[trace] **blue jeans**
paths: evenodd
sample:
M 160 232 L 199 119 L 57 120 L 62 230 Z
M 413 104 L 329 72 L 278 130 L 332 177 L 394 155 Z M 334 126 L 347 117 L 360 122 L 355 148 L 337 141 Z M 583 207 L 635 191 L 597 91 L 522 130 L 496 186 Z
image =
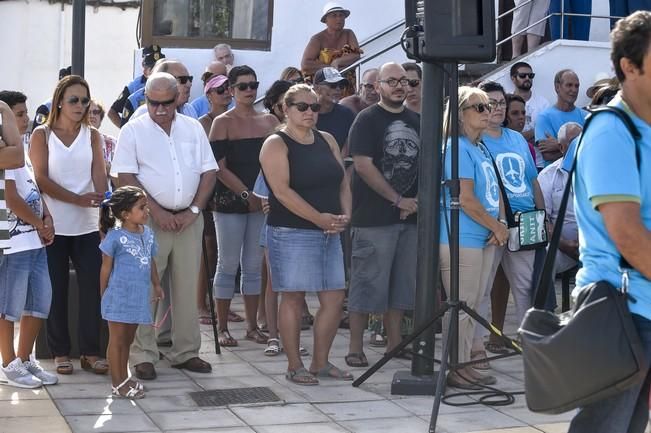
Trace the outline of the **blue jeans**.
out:
M 590 26 L 590 17 L 573 17 L 565 16 L 563 19 L 563 39 L 585 40 L 589 40 Z M 564 12 L 569 13 L 586 14 L 590 14 L 592 10 L 592 0 L 551 0 L 549 9 L 549 13 L 559 13 L 561 10 L 561 4 L 563 1 Z M 552 40 L 561 38 L 561 16 L 552 16 L 550 19 L 550 27 Z M 569 25 L 571 21 L 571 33 L 569 30 Z
M 649 387 L 651 378 L 647 372 L 646 380 L 617 395 L 582 408 L 581 407 L 571 422 L 568 433 L 644 433 L 649 419 Z M 651 358 L 651 321 L 641 316 L 633 314 L 634 322 L 640 337 L 647 361 L 646 369 L 650 368 L 648 363 Z
M 22 314 L 43 319 L 48 318 L 52 296 L 52 288 L 47 267 L 46 248 L 39 248 L 5 255 L 0 258 L 0 314 L 7 320 L 16 322 L 21 320 Z

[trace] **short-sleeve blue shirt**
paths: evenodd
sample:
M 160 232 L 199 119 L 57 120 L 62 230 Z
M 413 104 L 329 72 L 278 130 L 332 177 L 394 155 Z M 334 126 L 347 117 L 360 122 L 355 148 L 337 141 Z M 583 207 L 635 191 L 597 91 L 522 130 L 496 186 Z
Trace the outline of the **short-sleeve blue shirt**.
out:
M 482 134 L 482 140 L 493 157 L 497 166 L 506 191 L 510 206 L 514 213 L 518 211 L 529 211 L 535 208 L 533 182 L 537 177 L 537 170 L 526 140 L 519 132 L 506 128 L 502 128 L 502 135 L 497 139 L 486 134 Z
M 482 144 L 476 145 L 471 143 L 466 137 L 459 136 L 459 178 L 472 180 L 474 184 L 473 194 L 490 215 L 497 218 L 499 214 L 499 188 L 495 171 L 490 158 L 488 152 Z M 466 248 L 485 248 L 490 233 L 489 229 L 478 223 L 461 210 L 459 216 L 459 246 Z M 446 187 L 442 206 L 440 240 L 441 244 L 448 244 L 448 225 L 445 220 L 450 221 L 449 207 L 450 203 L 450 194 Z M 448 140 L 445 153 L 445 180 L 451 179 L 451 140 Z
M 625 107 L 620 98 L 616 98 L 609 104 L 626 109 L 642 137 L 637 143 L 640 157 L 639 170 L 636 155 L 636 144 L 626 127 L 614 114 L 604 113 L 595 118 L 585 132 L 585 137 L 578 150 L 578 159 L 574 182 L 575 212 L 579 230 L 580 258 L 583 266 L 576 275 L 577 288 L 593 282 L 605 280 L 617 287 L 621 284 L 620 255 L 614 243 L 608 234 L 602 217 L 598 210 L 593 207 L 592 200 L 600 196 L 625 195 L 640 199 L 642 221 L 647 230 L 651 230 L 651 126 L 638 117 Z M 630 310 L 651 320 L 651 282 L 635 270 L 629 270 L 629 294 L 638 301 L 629 303 Z

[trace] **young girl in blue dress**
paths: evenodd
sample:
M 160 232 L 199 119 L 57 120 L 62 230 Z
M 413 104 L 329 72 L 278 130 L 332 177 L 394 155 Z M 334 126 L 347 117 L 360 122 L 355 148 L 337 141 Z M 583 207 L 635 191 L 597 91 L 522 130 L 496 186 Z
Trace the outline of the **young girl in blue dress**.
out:
M 149 215 L 146 193 L 141 189 L 130 185 L 117 189 L 103 201 L 100 219 L 100 231 L 106 235 L 99 247 L 102 252 L 102 264 L 100 277 L 101 303 L 101 313 L 103 318 L 108 321 L 109 337 L 108 358 L 112 380 L 112 392 L 114 396 L 136 399 L 144 397 L 144 389 L 141 384 L 129 378 L 128 366 L 129 350 L 134 338 L 138 325 L 152 325 L 151 302 L 160 300 L 164 295 L 160 284 L 154 258 L 158 250 L 152 230 L 146 225 Z M 120 226 L 116 228 L 116 219 L 120 221 Z

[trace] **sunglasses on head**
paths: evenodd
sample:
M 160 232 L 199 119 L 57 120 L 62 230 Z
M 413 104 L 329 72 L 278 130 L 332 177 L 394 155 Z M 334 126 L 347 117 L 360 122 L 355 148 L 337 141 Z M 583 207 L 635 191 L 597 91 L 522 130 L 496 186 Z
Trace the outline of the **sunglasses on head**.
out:
M 77 105 L 80 101 L 83 107 L 88 106 L 90 102 L 90 100 L 88 97 L 84 97 L 80 99 L 78 96 L 70 96 L 66 101 L 67 103 L 71 105 Z
M 251 90 L 257 90 L 259 86 L 259 81 L 251 81 L 247 83 L 244 82 L 233 85 L 234 88 L 236 88 L 241 91 L 245 91 L 247 88 Z
M 484 103 L 477 103 L 479 104 L 475 104 L 469 105 L 463 108 L 464 111 L 469 109 L 472 108 L 478 113 L 482 113 L 486 111 L 491 112 L 492 108 L 490 104 Z
M 535 73 L 531 72 L 533 73 L 517 73 L 517 77 L 521 79 L 527 78 L 532 79 L 534 79 L 535 75 Z
M 175 103 L 176 102 L 176 98 L 171 99 L 166 101 L 159 101 L 151 99 L 148 96 L 146 99 L 148 104 L 154 107 L 157 107 L 162 106 L 167 107 Z
M 299 102 L 295 103 L 291 103 L 287 105 L 290 107 L 294 105 L 299 112 L 304 112 L 308 110 L 308 108 L 313 112 L 319 112 L 321 107 L 321 104 L 317 103 L 307 104 L 309 103 L 302 102 Z
M 187 83 L 189 81 L 191 84 L 193 80 L 193 76 L 186 75 L 188 76 L 180 76 L 176 77 L 176 79 L 179 83 L 183 85 Z

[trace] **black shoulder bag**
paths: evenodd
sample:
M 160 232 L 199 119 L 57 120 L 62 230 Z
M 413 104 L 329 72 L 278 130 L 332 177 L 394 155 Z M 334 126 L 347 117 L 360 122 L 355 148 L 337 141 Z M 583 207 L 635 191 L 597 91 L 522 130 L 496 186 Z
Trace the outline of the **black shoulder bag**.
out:
M 526 314 L 518 331 L 522 339 L 526 401 L 530 411 L 554 414 L 565 412 L 613 396 L 643 380 L 646 374 L 643 349 L 627 304 L 627 270 L 623 271 L 622 288 L 616 288 L 606 281 L 599 281 L 582 288 L 573 310 L 558 316 L 543 309 L 548 291 L 554 278 L 553 268 L 571 187 L 571 179 L 577 164 L 575 157 L 561 203 L 549 250 L 546 256 L 542 276 L 536 291 L 533 307 Z M 609 112 L 617 115 L 626 126 L 636 142 L 640 139 L 640 134 L 626 112 L 615 107 L 606 106 L 592 110 L 585 123 L 582 135 L 577 146 L 577 152 L 592 118 L 602 112 Z M 631 267 L 622 261 L 622 267 Z M 637 159 L 639 167 L 639 153 Z

